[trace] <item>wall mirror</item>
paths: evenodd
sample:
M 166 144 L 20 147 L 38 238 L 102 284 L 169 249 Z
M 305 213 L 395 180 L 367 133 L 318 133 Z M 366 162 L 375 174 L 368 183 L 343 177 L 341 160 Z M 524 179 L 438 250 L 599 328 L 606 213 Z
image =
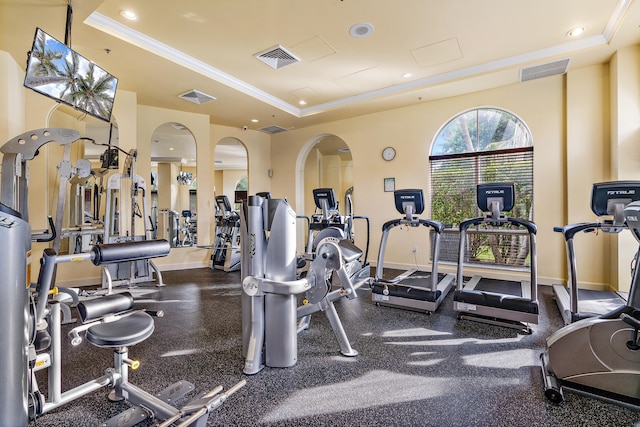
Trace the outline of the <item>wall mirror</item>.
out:
M 324 135 L 318 137 L 310 148 L 302 164 L 304 168 L 297 174 L 303 181 L 302 203 L 299 202 L 298 206 L 304 206 L 304 211 L 296 214 L 311 219 L 313 214 L 317 212 L 313 196 L 313 190 L 317 188 L 333 188 L 338 206 L 339 213 L 343 216 L 352 215 L 353 187 L 353 165 L 351 153 L 346 143 L 340 138 L 334 135 Z M 308 221 L 298 220 L 297 245 L 298 254 L 306 252 L 309 237 Z
M 197 187 L 196 160 L 196 142 L 190 130 L 180 123 L 170 122 L 160 126 L 153 132 L 151 140 L 151 176 L 149 185 L 150 189 L 150 209 L 151 221 L 154 226 L 153 238 L 160 238 L 168 240 L 172 247 L 188 247 L 197 245 L 196 212 Z
M 310 216 L 315 210 L 315 205 L 312 194 L 314 188 L 333 188 L 339 203 L 339 210 L 342 215 L 350 214 L 349 209 L 345 201 L 346 195 L 353 192 L 353 165 L 351 153 L 346 143 L 340 138 L 334 135 L 326 135 L 318 138 L 314 145 L 310 150 L 304 162 L 304 169 L 301 174 L 304 178 L 304 215 Z
M 71 144 L 68 162 L 70 169 L 58 167 L 65 158 L 64 148 L 56 144 L 48 144 L 46 148 L 45 174 L 47 183 L 44 190 L 47 206 L 47 214 L 53 216 L 60 239 L 53 240 L 52 247 L 62 254 L 88 251 L 93 245 L 104 241 L 105 207 L 105 189 L 110 175 L 117 172 L 117 150 L 109 151 L 109 143 L 116 148 L 119 143 L 118 128 L 114 117 L 109 123 L 81 113 L 66 105 L 59 105 L 50 113 L 48 126 L 52 128 L 67 128 L 77 130 L 81 136 L 95 141 L 81 140 Z M 60 192 L 61 186 L 66 191 Z
M 214 188 L 215 196 L 222 195 L 226 195 L 233 207 L 238 210 L 240 201 L 242 198 L 247 196 L 249 178 L 248 175 L 248 156 L 246 148 L 239 139 L 231 137 L 227 137 L 220 140 L 216 145 L 214 151 Z

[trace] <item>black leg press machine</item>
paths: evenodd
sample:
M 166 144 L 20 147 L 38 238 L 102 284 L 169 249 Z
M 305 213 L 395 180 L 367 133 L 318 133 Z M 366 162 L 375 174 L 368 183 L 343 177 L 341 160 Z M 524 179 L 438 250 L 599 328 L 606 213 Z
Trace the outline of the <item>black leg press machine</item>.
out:
M 243 380 L 222 394 L 222 386 L 190 401 L 178 408 L 168 404 L 182 398 L 196 387 L 185 381 L 177 383 L 155 396 L 128 382 L 129 368 L 136 369 L 140 362 L 129 359 L 128 348 L 150 337 L 154 329 L 153 312 L 134 309 L 134 299 L 127 293 L 109 295 L 79 303 L 77 308 L 83 323 L 68 332 L 72 345 L 78 345 L 83 341 L 81 334 L 94 346 L 114 350 L 114 365 L 102 376 L 66 391 L 62 392 L 62 320 L 60 302 L 49 298 L 50 293 L 55 290 L 55 270 L 58 263 L 90 260 L 95 265 L 108 265 L 112 263 L 133 261 L 168 255 L 170 248 L 167 240 L 155 240 L 96 245 L 89 252 L 69 255 L 57 255 L 55 250 L 47 248 L 43 251 L 38 280 L 34 287 L 31 283 L 32 234 L 30 224 L 24 219 L 28 211 L 26 194 L 27 160 L 33 159 L 39 147 L 49 142 L 70 143 L 80 138 L 78 132 L 62 129 L 41 129 L 24 134 L 6 143 L 10 147 L 22 146 L 23 155 L 9 155 L 4 151 L 2 167 L 2 198 L 0 202 L 0 242 L 4 249 L 0 261 L 2 297 L 0 303 L 0 379 L 0 426 L 25 426 L 32 419 L 106 386 L 111 387 L 110 399 L 116 401 L 127 400 L 133 407 L 107 421 L 105 426 L 132 426 L 149 419 L 158 420 L 159 426 L 182 425 L 205 426 L 209 413 L 221 405 L 227 397 L 244 385 Z M 46 369 L 48 389 L 46 394 L 38 388 L 36 372 Z

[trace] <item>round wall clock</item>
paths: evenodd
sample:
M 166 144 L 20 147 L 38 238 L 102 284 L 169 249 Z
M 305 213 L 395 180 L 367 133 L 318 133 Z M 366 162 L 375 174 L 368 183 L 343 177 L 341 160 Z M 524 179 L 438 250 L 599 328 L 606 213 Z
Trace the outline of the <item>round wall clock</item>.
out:
M 396 155 L 396 150 L 392 147 L 386 147 L 382 152 L 382 158 L 387 161 L 390 161 L 394 159 Z

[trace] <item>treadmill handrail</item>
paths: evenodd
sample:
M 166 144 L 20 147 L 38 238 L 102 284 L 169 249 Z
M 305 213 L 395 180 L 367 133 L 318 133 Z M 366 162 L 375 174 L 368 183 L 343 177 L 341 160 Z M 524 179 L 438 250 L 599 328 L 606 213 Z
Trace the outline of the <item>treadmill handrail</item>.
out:
M 433 228 L 436 232 L 441 233 L 446 228 L 444 224 L 439 221 L 435 220 L 425 219 L 419 219 L 410 221 L 405 218 L 389 220 L 383 224 L 382 229 L 383 232 L 397 226 L 404 225 L 422 225 Z
M 383 224 L 381 241 L 375 275 L 374 282 L 378 282 L 393 283 L 382 279 L 383 274 L 384 256 L 386 248 L 386 244 L 390 230 L 397 226 L 406 225 L 417 226 L 422 225 L 429 228 L 433 228 L 436 232 L 432 249 L 431 290 L 436 291 L 438 283 L 439 242 L 442 232 L 446 227 L 441 221 L 426 219 L 419 219 L 410 221 L 405 218 L 399 219 L 395 219 L 388 221 Z
M 458 257 L 458 264 L 456 274 L 456 288 L 458 292 L 462 292 L 464 287 L 463 275 L 463 271 L 465 247 L 465 240 L 467 228 L 473 225 L 478 225 L 484 223 L 504 223 L 508 222 L 517 225 L 521 225 L 527 229 L 529 236 L 529 241 L 531 258 L 530 273 L 530 294 L 531 296 L 530 301 L 537 302 L 537 260 L 536 237 L 537 226 L 533 223 L 527 220 L 512 218 L 502 218 L 498 220 L 482 217 L 478 217 L 462 221 L 459 226 L 460 234 Z
M 530 234 L 537 234 L 537 225 L 530 221 L 522 219 L 516 218 L 512 218 L 508 217 L 506 218 L 496 219 L 481 217 L 477 217 L 475 218 L 467 219 L 462 221 L 459 226 L 460 231 L 466 230 L 468 228 L 473 225 L 479 225 L 485 223 L 495 224 L 510 223 L 516 225 L 521 226 L 527 229 Z
M 361 219 L 365 220 L 366 224 L 367 234 L 366 243 L 366 247 L 363 261 L 360 265 L 366 266 L 368 263 L 368 257 L 370 242 L 370 221 L 368 216 L 354 215 L 351 218 L 355 220 L 357 219 Z
M 554 227 L 554 232 L 562 232 L 563 236 L 567 241 L 573 238 L 577 233 L 582 232 L 590 232 L 596 229 L 601 229 L 607 225 L 600 222 L 584 222 L 580 223 L 571 224 L 561 227 Z

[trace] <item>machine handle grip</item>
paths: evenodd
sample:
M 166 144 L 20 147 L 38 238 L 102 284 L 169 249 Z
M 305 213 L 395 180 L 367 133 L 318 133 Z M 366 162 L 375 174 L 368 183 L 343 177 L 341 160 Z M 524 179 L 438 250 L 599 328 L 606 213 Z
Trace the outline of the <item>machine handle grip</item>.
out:
M 54 240 L 57 236 L 56 227 L 55 229 L 55 224 L 51 216 L 48 216 L 48 219 L 49 227 L 51 231 L 50 233 L 45 233 L 41 235 L 35 235 L 34 237 L 34 241 L 39 242 L 49 242 Z
M 147 310 L 145 309 L 144 311 L 151 316 L 160 318 L 164 317 L 164 311 L 162 310 Z
M 50 248 L 45 248 L 42 255 L 40 268 L 36 290 L 38 294 L 38 298 L 36 306 L 35 318 L 37 324 L 43 320 L 48 299 L 49 291 L 53 288 L 53 284 L 55 279 L 56 263 L 56 252 Z

